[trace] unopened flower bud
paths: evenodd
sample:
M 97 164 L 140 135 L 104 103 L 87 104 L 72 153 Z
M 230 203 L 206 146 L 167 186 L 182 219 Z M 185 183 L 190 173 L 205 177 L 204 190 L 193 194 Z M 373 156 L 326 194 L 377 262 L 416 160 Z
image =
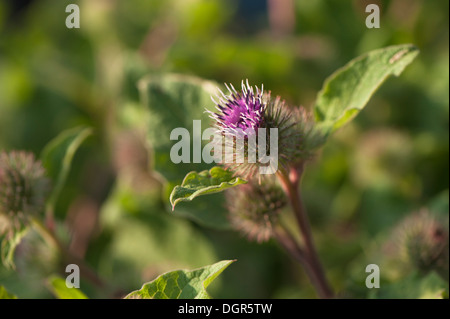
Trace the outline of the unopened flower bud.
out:
M 45 176 L 45 172 L 40 162 L 36 161 L 33 154 L 21 151 L 13 151 L 9 153 L 4 152 L 0 153 L 0 214 L 6 216 L 13 226 L 18 226 L 18 223 L 24 223 L 28 216 L 38 213 L 43 210 L 46 196 L 49 189 L 49 181 Z
M 398 229 L 399 245 L 402 254 L 408 261 L 422 272 L 426 273 L 430 271 L 434 270 L 448 281 L 449 269 L 449 237 L 448 226 L 446 227 L 444 222 L 440 222 L 427 211 L 423 211 L 408 217 L 402 222 Z
M 281 209 L 286 206 L 287 202 L 286 195 L 274 179 L 267 178 L 263 180 L 261 184 L 254 180 L 249 181 L 249 183 L 238 187 L 229 189 L 226 194 L 229 212 L 229 219 L 233 227 L 240 231 L 250 239 L 259 242 L 267 241 L 272 235 L 273 229 L 278 222 L 278 215 Z

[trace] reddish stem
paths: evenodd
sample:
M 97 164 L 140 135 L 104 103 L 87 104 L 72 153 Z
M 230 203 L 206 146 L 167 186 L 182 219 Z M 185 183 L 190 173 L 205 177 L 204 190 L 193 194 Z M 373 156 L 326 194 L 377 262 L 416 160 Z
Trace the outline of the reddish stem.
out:
M 288 175 L 284 173 L 278 173 L 278 176 L 283 188 L 289 199 L 300 230 L 301 235 L 305 246 L 303 259 L 306 261 L 302 262 L 299 258 L 295 258 L 305 266 L 305 269 L 317 291 L 320 298 L 333 298 L 333 293 L 327 280 L 315 246 L 313 240 L 310 224 L 304 207 L 299 189 L 299 184 L 303 171 L 303 165 L 299 165 L 299 167 L 291 169 Z M 294 252 L 290 249 L 291 254 Z M 300 250 L 299 246 L 296 250 Z

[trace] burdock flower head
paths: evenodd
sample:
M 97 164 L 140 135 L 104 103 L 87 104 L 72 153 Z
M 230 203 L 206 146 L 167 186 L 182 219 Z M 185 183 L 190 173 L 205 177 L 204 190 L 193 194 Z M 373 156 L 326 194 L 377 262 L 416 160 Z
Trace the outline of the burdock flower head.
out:
M 265 178 L 260 185 L 254 179 L 248 183 L 235 188 L 228 189 L 226 193 L 229 213 L 229 219 L 232 226 L 245 235 L 251 240 L 255 240 L 258 242 L 262 242 L 266 241 L 272 237 L 274 228 L 278 223 L 278 216 L 282 208 L 287 205 L 287 198 L 283 191 L 273 178 Z
M 412 265 L 424 273 L 434 270 L 445 279 L 448 281 L 449 277 L 449 244 L 448 221 L 440 220 L 434 216 L 427 210 L 423 210 L 408 217 L 399 225 L 394 233 L 397 239 L 397 244 L 400 250 L 400 255 L 406 259 Z
M 241 91 L 237 91 L 231 84 L 226 86 L 228 90 L 228 95 L 219 90 L 218 100 L 213 99 L 216 105 L 217 113 L 209 111 L 211 118 L 215 121 L 214 126 L 222 137 L 220 141 L 222 153 L 214 155 L 220 157 L 224 166 L 234 171 L 236 175 L 249 179 L 259 174 L 273 174 L 280 168 L 287 167 L 291 164 L 311 157 L 317 137 L 314 133 L 312 117 L 301 107 L 291 110 L 279 97 L 271 99 L 270 92 L 265 93 L 263 88 L 249 86 L 248 80 L 241 83 Z
M 49 189 L 49 181 L 45 176 L 45 172 L 40 162 L 36 161 L 33 154 L 21 151 L 13 151 L 9 153 L 4 152 L 0 153 L 0 216 L 9 222 L 9 230 L 20 228 L 22 224 L 26 223 L 29 216 L 36 214 L 43 210 L 45 198 Z

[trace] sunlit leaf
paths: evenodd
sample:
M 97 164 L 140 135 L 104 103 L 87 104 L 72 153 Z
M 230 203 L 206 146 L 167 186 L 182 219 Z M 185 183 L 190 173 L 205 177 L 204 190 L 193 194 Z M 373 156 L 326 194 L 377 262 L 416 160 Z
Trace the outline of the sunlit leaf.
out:
M 170 196 L 170 201 L 172 205 L 172 209 L 174 209 L 176 204 L 181 201 L 191 201 L 198 196 L 221 192 L 231 187 L 246 183 L 247 182 L 239 177 L 234 177 L 232 172 L 226 170 L 221 167 L 216 166 L 208 171 L 196 172 L 194 171 L 187 174 L 181 185 L 175 186 Z
M 217 263 L 194 270 L 179 270 L 169 272 L 158 277 L 154 280 L 143 285 L 141 289 L 131 293 L 124 298 L 129 299 L 209 299 L 211 298 L 205 289 L 235 260 L 225 260 Z
M 72 287 L 74 288 L 69 288 L 66 284 L 66 280 L 60 277 L 56 276 L 53 276 L 48 279 L 48 284 L 49 288 L 54 295 L 59 299 L 88 299 L 86 295 L 78 288 Z
M 322 89 L 318 94 L 314 109 L 317 122 L 323 133 L 327 136 L 353 119 L 365 106 L 370 98 L 382 83 L 391 75 L 399 76 L 406 66 L 411 63 L 420 51 L 414 45 L 408 44 L 398 45 L 375 50 L 360 56 L 354 59 L 327 78 Z

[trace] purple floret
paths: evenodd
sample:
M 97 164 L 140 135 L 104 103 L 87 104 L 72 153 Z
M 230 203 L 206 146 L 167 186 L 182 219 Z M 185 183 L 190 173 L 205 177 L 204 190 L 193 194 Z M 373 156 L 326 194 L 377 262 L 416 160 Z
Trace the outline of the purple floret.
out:
M 247 80 L 246 84 L 242 83 L 242 92 L 237 92 L 232 85 L 226 87 L 230 94 L 227 96 L 220 90 L 221 95 L 218 102 L 214 101 L 216 103 L 219 113 L 210 112 L 210 117 L 216 121 L 216 126 L 223 132 L 232 132 L 238 129 L 246 130 L 250 128 L 255 130 L 261 126 L 263 119 L 266 104 L 262 101 L 263 89 L 259 90 L 256 86 L 256 93 L 252 87 L 250 87 Z

